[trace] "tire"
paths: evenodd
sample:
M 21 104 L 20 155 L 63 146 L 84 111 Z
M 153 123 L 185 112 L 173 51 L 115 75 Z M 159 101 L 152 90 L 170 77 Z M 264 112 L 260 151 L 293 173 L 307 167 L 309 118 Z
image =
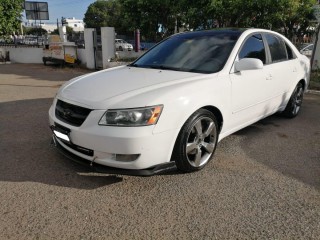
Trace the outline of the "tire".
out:
M 280 114 L 283 116 L 289 118 L 293 118 L 297 116 L 301 108 L 301 107 L 303 100 L 304 88 L 302 83 L 300 82 L 299 82 L 296 87 L 291 96 L 284 111 Z
M 176 141 L 172 156 L 172 157 L 175 162 L 178 169 L 183 172 L 191 172 L 199 170 L 203 168 L 211 159 L 215 151 L 217 145 L 218 139 L 218 126 L 216 118 L 213 113 L 209 111 L 204 109 L 200 109 L 190 116 L 190 118 L 186 121 L 181 130 Z

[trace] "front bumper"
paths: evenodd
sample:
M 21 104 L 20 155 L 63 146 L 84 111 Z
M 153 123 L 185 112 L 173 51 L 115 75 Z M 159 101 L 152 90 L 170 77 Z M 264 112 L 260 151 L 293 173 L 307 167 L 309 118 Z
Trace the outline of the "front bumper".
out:
M 127 46 L 125 47 L 128 51 L 132 51 L 133 50 L 133 46 Z
M 62 140 L 56 137 L 54 139 L 58 146 L 78 158 L 85 159 L 89 164 L 93 162 L 108 167 L 134 170 L 149 169 L 162 164 L 170 163 L 171 155 L 175 141 L 176 131 L 174 130 L 156 134 L 153 133 L 154 126 L 136 127 L 121 127 L 99 126 L 98 123 L 105 110 L 94 110 L 89 114 L 87 118 L 80 127 L 71 126 L 61 121 L 55 117 L 55 104 L 49 109 L 49 118 L 50 126 L 60 125 L 70 130 L 69 136 L 72 144 L 67 144 Z M 116 158 L 119 155 L 136 155 L 137 159 L 126 161 L 121 161 Z M 82 147 L 85 151 L 89 150 L 90 154 L 81 151 Z
M 138 170 L 122 169 L 109 167 L 96 163 L 93 161 L 89 162 L 86 160 L 66 150 L 59 142 L 55 135 L 53 135 L 51 144 L 55 146 L 58 151 L 66 157 L 75 162 L 89 168 L 94 172 L 110 174 L 126 175 L 137 176 L 151 176 L 157 174 L 172 172 L 176 171 L 177 169 L 175 164 L 176 163 L 171 161 L 171 162 L 160 164 L 151 168 L 147 169 Z

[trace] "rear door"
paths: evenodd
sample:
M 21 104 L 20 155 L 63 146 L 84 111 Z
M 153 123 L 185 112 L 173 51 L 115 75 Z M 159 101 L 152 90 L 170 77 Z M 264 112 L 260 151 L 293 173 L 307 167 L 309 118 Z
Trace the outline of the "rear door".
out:
M 266 40 L 270 61 L 266 69 L 270 72 L 273 84 L 272 85 L 272 89 L 270 89 L 272 93 L 272 103 L 275 108 L 285 104 L 288 92 L 292 84 L 295 80 L 297 78 L 298 60 L 289 46 L 282 37 L 271 33 L 265 33 L 264 36 Z

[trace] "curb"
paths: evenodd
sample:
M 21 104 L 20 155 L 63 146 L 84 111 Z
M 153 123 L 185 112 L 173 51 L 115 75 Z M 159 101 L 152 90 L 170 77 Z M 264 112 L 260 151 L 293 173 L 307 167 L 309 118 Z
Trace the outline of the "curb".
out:
M 314 90 L 307 90 L 307 93 L 318 95 L 320 95 L 320 91 Z

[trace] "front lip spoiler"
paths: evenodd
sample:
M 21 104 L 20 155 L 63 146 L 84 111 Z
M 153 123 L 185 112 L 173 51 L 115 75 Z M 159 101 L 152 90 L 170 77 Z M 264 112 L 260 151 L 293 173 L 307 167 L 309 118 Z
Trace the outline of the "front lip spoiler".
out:
M 175 163 L 176 162 L 170 162 L 158 165 L 152 168 L 139 170 L 124 169 L 109 167 L 93 162 L 84 159 L 68 151 L 60 145 L 58 141 L 57 142 L 56 137 L 57 136 L 53 135 L 51 143 L 61 154 L 73 161 L 78 163 L 79 164 L 89 168 L 92 172 L 111 174 L 120 175 L 143 176 L 150 176 L 172 172 L 177 170 Z

